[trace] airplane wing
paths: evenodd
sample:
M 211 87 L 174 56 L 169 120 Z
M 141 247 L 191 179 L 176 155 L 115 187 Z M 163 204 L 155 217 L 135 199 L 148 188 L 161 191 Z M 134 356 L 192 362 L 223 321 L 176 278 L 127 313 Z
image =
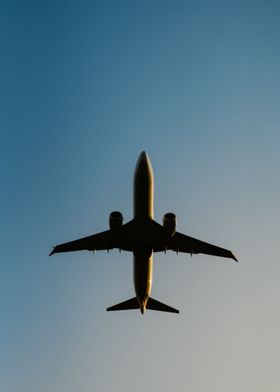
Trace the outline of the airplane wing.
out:
M 174 251 L 187 253 L 194 254 L 200 253 L 217 256 L 222 257 L 231 258 L 238 261 L 231 251 L 199 240 L 188 236 L 178 232 L 175 233 L 175 234 L 168 242 L 167 248 Z
M 143 243 L 150 243 L 154 252 L 159 252 L 167 250 L 172 250 L 177 252 L 181 252 L 193 254 L 201 253 L 223 257 L 231 258 L 237 261 L 237 260 L 231 251 L 224 249 L 177 232 L 171 237 L 167 237 L 163 226 L 152 220 L 150 221 L 150 225 L 147 226 L 144 237 L 142 237 L 139 231 L 138 224 L 133 220 L 123 225 L 117 237 L 113 236 L 110 230 L 102 232 L 86 237 L 55 246 L 50 255 L 50 256 L 55 253 L 85 250 L 93 251 L 96 250 L 109 250 L 115 248 L 117 248 L 128 251 L 132 251 Z
M 171 250 L 179 252 L 194 254 L 202 253 L 222 257 L 231 258 L 238 261 L 231 251 L 202 241 L 183 234 L 176 231 L 173 237 L 166 237 L 163 226 L 162 226 L 153 220 L 153 229 L 151 230 L 153 238 L 153 251 L 158 252 L 166 250 Z
M 49 255 L 50 256 L 55 253 L 75 251 L 86 250 L 92 251 L 99 250 L 110 250 L 114 248 L 118 248 L 124 250 L 133 251 L 136 236 L 135 231 L 135 224 L 133 219 L 121 227 L 120 231 L 117 235 L 113 235 L 110 230 L 105 231 L 89 236 L 72 241 L 60 244 L 54 247 L 52 251 Z
M 103 232 L 72 241 L 60 244 L 54 247 L 53 251 L 48 255 L 50 256 L 55 253 L 64 252 L 76 251 L 83 250 L 108 250 L 113 248 L 112 238 L 110 230 L 108 230 Z

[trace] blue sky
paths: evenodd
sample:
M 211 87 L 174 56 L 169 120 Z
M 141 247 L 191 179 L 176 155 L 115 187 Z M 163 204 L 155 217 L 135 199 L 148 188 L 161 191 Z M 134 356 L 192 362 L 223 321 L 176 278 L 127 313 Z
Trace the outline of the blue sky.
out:
M 279 4 L 275 1 L 80 1 L 34 2 L 2 1 L 0 16 L 1 42 L 0 80 L 1 184 L 0 365 L 0 390 L 13 392 L 140 391 L 144 388 L 155 391 L 231 392 L 235 391 L 278 392 L 280 275 L 279 250 L 279 143 L 280 101 Z M 180 316 L 148 311 L 143 318 L 139 312 L 106 313 L 106 307 L 133 296 L 131 254 L 114 252 L 62 254 L 47 258 L 53 245 L 107 229 L 110 211 L 121 210 L 127 222 L 132 216 L 132 178 L 137 157 L 144 148 L 151 157 L 155 174 L 155 218 L 160 222 L 165 212 L 174 211 L 178 218 L 178 229 L 192 236 L 231 249 L 240 260 L 239 264 L 205 255 L 193 256 L 168 254 L 155 256 L 153 297 L 179 309 Z

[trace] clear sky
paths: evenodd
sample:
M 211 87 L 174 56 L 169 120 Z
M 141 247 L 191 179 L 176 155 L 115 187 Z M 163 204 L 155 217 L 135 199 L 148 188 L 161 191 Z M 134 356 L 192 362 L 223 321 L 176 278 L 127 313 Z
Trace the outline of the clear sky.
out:
M 280 7 L 278 1 L 121 1 L 4 1 L 0 5 L 0 126 L 1 216 L 0 333 L 0 390 L 7 392 L 129 392 L 134 391 L 251 392 L 279 392 L 280 314 L 279 206 L 280 84 Z M 166 254 L 155 254 L 153 297 L 181 310 L 180 315 L 148 311 L 143 316 L 136 311 L 107 313 L 105 308 L 133 296 L 132 259 L 130 253 L 82 252 L 47 256 L 53 245 L 107 229 L 109 213 L 113 210 L 121 210 L 127 222 L 132 216 L 132 179 L 137 156 L 145 149 L 152 160 L 155 176 L 155 218 L 160 222 L 165 212 L 173 211 L 178 216 L 178 230 L 200 239 L 232 250 L 240 260 L 239 264 L 215 257 Z

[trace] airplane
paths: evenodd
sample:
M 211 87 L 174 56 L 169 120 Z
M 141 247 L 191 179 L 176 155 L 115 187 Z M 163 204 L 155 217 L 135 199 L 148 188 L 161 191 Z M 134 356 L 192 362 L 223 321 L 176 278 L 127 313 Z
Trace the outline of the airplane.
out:
M 134 260 L 133 267 L 134 288 L 136 296 L 130 299 L 107 308 L 107 311 L 113 311 L 133 309 L 139 309 L 143 315 L 146 309 L 174 313 L 179 313 L 179 310 L 158 301 L 150 297 L 152 285 L 153 261 L 153 252 L 165 252 L 169 250 L 177 252 L 189 253 L 191 255 L 200 253 L 229 258 L 238 261 L 231 251 L 210 244 L 188 236 L 176 231 L 176 214 L 169 212 L 164 215 L 162 225 L 158 223 L 154 220 L 153 202 L 154 188 L 154 178 L 152 165 L 150 159 L 145 151 L 142 151 L 138 158 L 134 174 L 134 193 L 133 200 L 134 218 L 124 225 L 122 212 L 116 211 L 111 212 L 109 219 L 109 230 L 55 246 L 49 255 L 50 256 L 55 253 L 64 252 L 86 250 L 95 252 L 97 250 L 110 250 L 114 248 L 121 250 L 132 252 Z

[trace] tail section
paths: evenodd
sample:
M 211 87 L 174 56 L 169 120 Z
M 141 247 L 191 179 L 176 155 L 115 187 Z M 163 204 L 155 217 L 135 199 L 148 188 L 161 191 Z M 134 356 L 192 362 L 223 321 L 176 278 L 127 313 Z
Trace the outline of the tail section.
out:
M 108 308 L 107 307 L 107 311 L 113 311 L 124 310 L 135 309 L 139 309 L 139 305 L 138 301 L 136 297 L 135 297 L 128 300 L 118 304 L 112 306 Z
M 108 308 L 107 307 L 107 311 L 117 311 L 122 310 L 139 309 L 141 310 L 141 314 L 142 312 L 143 314 L 145 309 L 140 309 L 137 297 L 135 297 L 128 300 L 112 306 Z M 150 297 L 149 297 L 146 305 L 146 309 L 152 310 L 159 311 L 174 313 L 179 313 L 179 310 L 178 310 L 158 301 Z
M 148 309 L 158 311 L 168 312 L 175 313 L 179 313 L 179 310 L 176 309 L 169 306 L 154 299 L 150 297 L 149 298 L 146 307 Z

